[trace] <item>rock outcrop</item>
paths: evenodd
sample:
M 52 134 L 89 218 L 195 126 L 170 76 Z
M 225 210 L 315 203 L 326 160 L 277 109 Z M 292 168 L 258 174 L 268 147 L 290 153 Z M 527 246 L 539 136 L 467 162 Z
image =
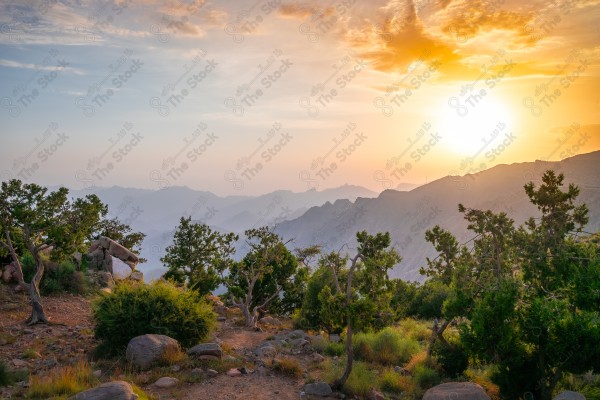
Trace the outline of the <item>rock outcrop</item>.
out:
M 110 272 L 115 280 L 120 280 L 129 278 L 134 272 L 139 260 L 138 256 L 112 239 L 103 236 L 98 239 L 93 241 L 87 253 L 88 265 L 90 269 L 100 270 Z M 135 278 L 139 280 L 139 273 Z

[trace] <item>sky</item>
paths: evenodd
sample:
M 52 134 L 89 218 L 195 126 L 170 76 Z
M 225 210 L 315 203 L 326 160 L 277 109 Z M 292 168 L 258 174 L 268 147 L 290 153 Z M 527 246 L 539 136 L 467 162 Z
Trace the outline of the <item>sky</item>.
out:
M 332 1 L 232 0 L 0 1 L 0 174 L 3 180 L 15 178 L 44 185 L 62 185 L 75 189 L 114 185 L 155 189 L 181 185 L 222 195 L 255 195 L 282 189 L 297 191 L 331 188 L 346 184 L 360 185 L 378 192 L 408 183 L 421 184 L 449 175 L 473 173 L 499 164 L 540 160 L 556 160 L 600 149 L 600 1 L 432 0 L 336 0 Z

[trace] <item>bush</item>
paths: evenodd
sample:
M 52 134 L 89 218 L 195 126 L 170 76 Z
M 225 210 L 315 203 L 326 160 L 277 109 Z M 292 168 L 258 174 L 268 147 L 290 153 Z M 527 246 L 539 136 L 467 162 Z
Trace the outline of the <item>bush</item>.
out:
M 324 353 L 329 356 L 341 356 L 345 351 L 345 344 L 341 343 L 335 343 L 332 342 L 328 343 L 324 350 Z
M 391 369 L 386 369 L 378 378 L 378 385 L 381 390 L 387 392 L 398 394 L 403 393 L 412 393 L 415 391 L 412 383 L 410 377 L 400 375 Z
M 368 367 L 366 363 L 359 361 L 355 361 L 351 372 L 343 388 L 343 391 L 348 394 L 363 397 L 367 396 L 370 393 L 376 382 L 376 376 L 374 371 L 368 369 Z M 333 363 L 328 360 L 322 364 L 325 371 L 324 380 L 331 384 L 342 375 L 345 368 L 345 361 L 340 363 Z
M 460 343 L 454 343 L 454 348 L 448 348 L 438 341 L 437 341 L 433 348 L 433 353 L 436 357 L 439 363 L 440 363 L 445 374 L 450 377 L 455 377 L 463 374 L 463 372 L 468 368 L 468 355 Z
M 418 364 L 415 368 L 413 374 L 413 378 L 416 383 L 423 389 L 427 389 L 440 383 L 440 379 L 439 373 L 435 370 L 423 364 Z
M 353 342 L 353 349 L 357 358 L 365 361 L 374 362 L 386 365 L 398 364 L 407 362 L 412 356 L 420 350 L 418 342 L 411 338 L 401 337 L 397 329 L 393 328 L 387 328 L 375 334 L 371 333 L 360 333 L 355 336 Z
M 75 264 L 70 261 L 64 261 L 59 264 L 46 260 L 44 260 L 45 271 L 40 284 L 40 294 L 45 295 L 54 294 L 67 292 L 77 294 L 82 294 L 86 292 L 86 282 L 84 274 L 76 268 Z M 24 278 L 26 282 L 30 282 L 35 274 L 35 263 L 33 257 L 29 254 L 25 254 L 20 260 L 22 265 Z
M 8 367 L 5 363 L 5 362 L 0 360 L 0 386 L 5 386 L 11 383 L 11 379 L 10 379 Z
M 103 341 L 105 349 L 111 349 L 113 354 L 117 351 L 123 350 L 132 338 L 144 334 L 164 334 L 177 340 L 185 347 L 190 347 L 205 339 L 214 325 L 216 318 L 211 306 L 202 299 L 195 292 L 176 287 L 172 284 L 160 281 L 149 285 L 126 283 L 121 283 L 114 289 L 113 293 L 102 297 L 93 304 L 93 311 L 96 324 L 95 331 L 95 336 Z

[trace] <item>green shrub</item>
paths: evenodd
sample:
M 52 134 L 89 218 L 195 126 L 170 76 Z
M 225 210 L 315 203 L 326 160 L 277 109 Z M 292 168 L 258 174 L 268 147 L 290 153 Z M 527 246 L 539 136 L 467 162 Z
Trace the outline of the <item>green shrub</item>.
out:
M 84 274 L 80 271 L 78 271 L 74 263 L 70 261 L 63 261 L 60 265 L 47 260 L 44 260 L 45 270 L 40 285 L 40 291 L 42 295 L 54 294 L 67 292 L 77 294 L 82 294 L 86 292 L 86 282 Z M 33 257 L 29 254 L 25 254 L 20 260 L 22 265 L 24 278 L 25 282 L 30 282 L 35 274 L 35 263 Z
M 437 341 L 433 348 L 433 353 L 442 367 L 444 374 L 450 377 L 455 377 L 463 374 L 463 372 L 468 368 L 468 356 L 466 352 L 459 342 L 454 343 L 454 348 L 448 348 L 438 341 Z
M 413 379 L 422 389 L 426 389 L 436 385 L 440 382 L 440 378 L 439 374 L 436 370 L 426 366 L 427 365 L 420 364 L 415 367 L 413 374 Z
M 344 386 L 344 391 L 355 396 L 367 396 L 371 391 L 376 380 L 374 372 L 368 369 L 367 363 L 359 362 L 355 362 L 353 365 L 353 369 Z
M 5 386 L 11 383 L 8 366 L 7 366 L 5 362 L 0 360 L 0 386 Z
M 400 378 L 404 378 L 394 371 L 390 369 L 386 369 L 378 378 L 378 385 L 381 390 L 385 392 L 396 393 L 396 394 L 401 393 L 405 390 L 403 383 Z
M 324 353 L 329 356 L 341 356 L 345 351 L 345 344 L 343 343 L 335 343 L 332 342 L 328 343 L 324 350 Z
M 164 334 L 177 340 L 185 347 L 190 347 L 205 339 L 214 325 L 216 317 L 211 306 L 194 292 L 175 287 L 173 284 L 160 281 L 149 285 L 122 283 L 117 286 L 112 293 L 102 297 L 93 304 L 93 311 L 96 324 L 95 329 L 95 336 L 103 341 L 105 350 L 111 349 L 113 354 L 124 349 L 131 338 L 145 334 Z

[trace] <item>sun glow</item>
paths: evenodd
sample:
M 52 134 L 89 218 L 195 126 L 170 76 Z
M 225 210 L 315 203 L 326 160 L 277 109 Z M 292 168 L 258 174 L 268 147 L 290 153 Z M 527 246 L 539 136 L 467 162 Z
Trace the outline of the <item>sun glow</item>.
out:
M 472 157 L 477 157 L 493 147 L 495 141 L 501 141 L 500 137 L 508 127 L 512 128 L 512 114 L 503 102 L 488 96 L 469 103 L 454 97 L 442 106 L 439 119 L 439 131 L 442 137 L 441 142 L 447 149 L 455 153 Z

